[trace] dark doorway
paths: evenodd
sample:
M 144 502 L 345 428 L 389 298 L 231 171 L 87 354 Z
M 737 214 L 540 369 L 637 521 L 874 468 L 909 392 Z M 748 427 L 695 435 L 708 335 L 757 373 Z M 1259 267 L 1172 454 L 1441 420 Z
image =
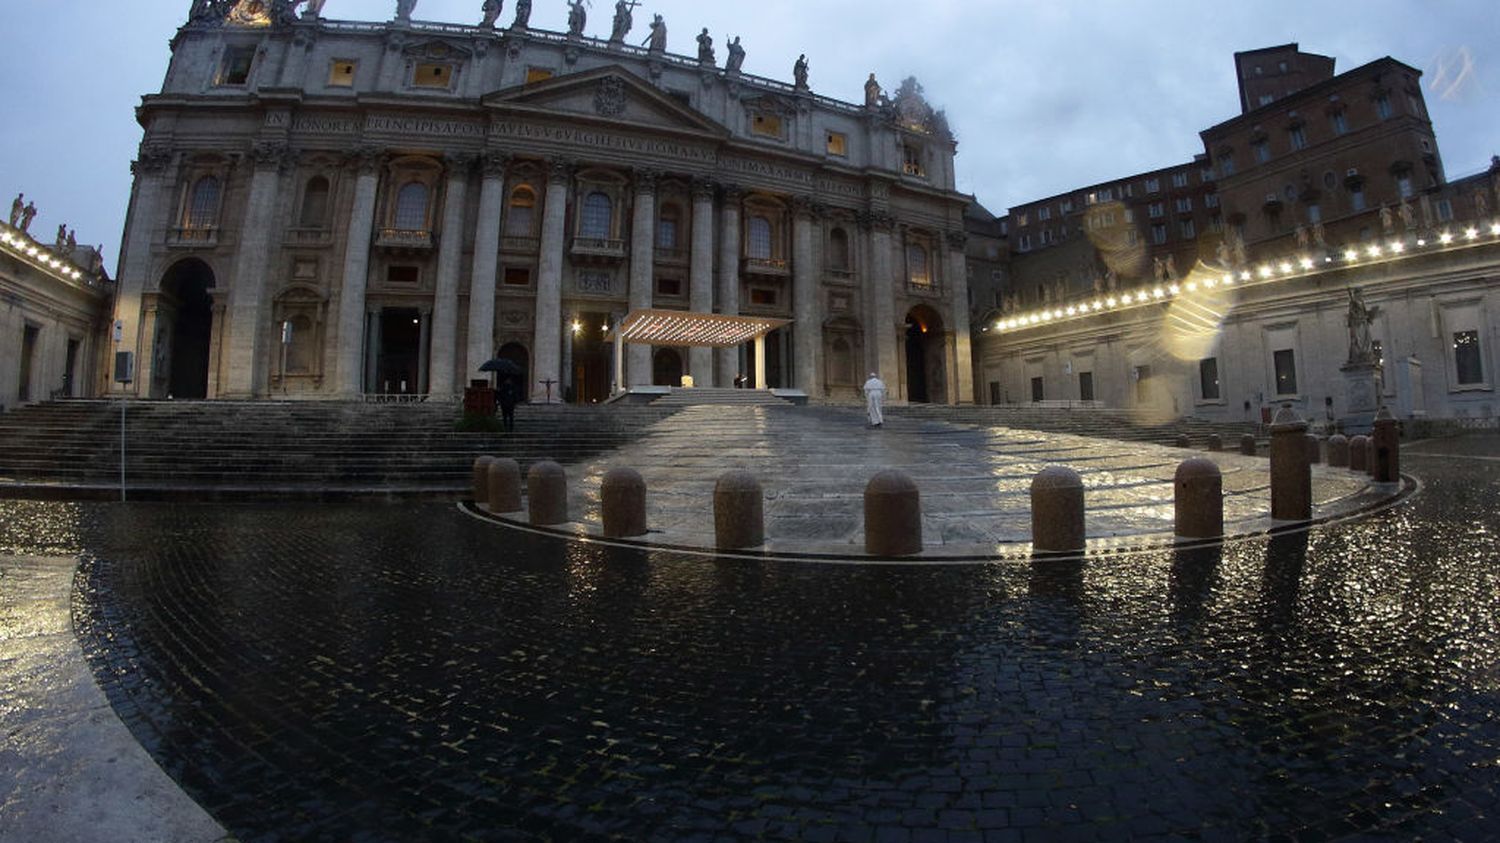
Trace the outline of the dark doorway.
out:
M 384 394 L 414 394 L 419 392 L 419 377 L 421 330 L 420 312 L 413 308 L 385 308 L 380 312 L 380 347 L 377 362 L 375 391 Z
M 659 348 L 654 351 L 653 358 L 653 384 L 659 386 L 680 386 L 683 373 L 683 363 L 681 355 L 676 348 Z
M 524 402 L 529 401 L 533 390 L 539 390 L 545 395 L 545 385 L 531 383 L 529 364 L 529 354 L 525 347 L 518 343 L 507 343 L 498 350 L 496 357 L 512 362 L 521 370 L 522 374 L 516 378 L 520 400 Z M 552 387 L 555 395 L 558 388 L 556 383 Z
M 31 401 L 32 370 L 35 357 L 35 352 L 40 330 L 37 326 L 25 325 L 23 329 L 23 340 L 21 353 L 19 379 L 18 398 L 20 402 Z
M 69 338 L 67 342 L 63 388 L 63 397 L 77 397 L 76 384 L 78 360 L 81 343 L 79 339 Z
M 613 337 L 607 331 L 609 315 L 598 311 L 577 314 L 577 330 L 571 332 L 569 341 L 572 345 L 572 389 L 571 400 L 576 403 L 594 403 L 606 401 L 610 395 Z
M 906 318 L 906 334 L 905 351 L 907 400 L 916 403 L 944 403 L 946 399 L 943 325 L 940 316 L 930 307 L 923 305 L 911 309 Z
M 155 382 L 166 381 L 166 395 L 180 399 L 202 399 L 208 396 L 209 361 L 213 314 L 211 292 L 215 285 L 215 278 L 209 266 L 198 259 L 188 259 L 175 264 L 161 282 L 162 306 L 158 311 L 158 319 L 170 319 L 170 332 L 159 332 L 158 343 L 164 335 L 170 337 L 166 349 L 156 349 L 154 360 L 160 368 L 152 377 Z
M 784 329 L 776 329 L 766 335 L 763 343 L 766 359 L 765 368 L 766 388 L 775 389 L 783 388 L 784 382 L 782 371 L 784 355 L 782 347 L 788 332 Z M 752 388 L 756 386 L 754 374 L 756 370 L 756 344 L 748 343 L 744 346 L 745 352 L 747 386 Z

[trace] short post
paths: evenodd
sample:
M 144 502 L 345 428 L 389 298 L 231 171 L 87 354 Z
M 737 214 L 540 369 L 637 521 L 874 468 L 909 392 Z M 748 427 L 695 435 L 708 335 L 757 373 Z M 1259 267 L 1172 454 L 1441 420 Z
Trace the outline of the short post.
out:
M 1257 453 L 1257 442 L 1255 436 L 1247 433 L 1242 435 L 1240 442 L 1240 454 L 1247 456 L 1255 456 Z
M 1328 455 L 1328 465 L 1332 467 L 1348 467 L 1350 458 L 1350 451 L 1349 440 L 1341 434 L 1335 434 L 1328 439 L 1327 447 Z
M 1188 538 L 1215 538 L 1223 535 L 1223 513 L 1222 472 L 1216 463 L 1206 458 L 1194 458 L 1181 462 L 1176 470 L 1174 486 L 1175 532 L 1177 536 Z
M 484 504 L 488 502 L 488 478 L 489 466 L 495 459 L 490 456 L 480 456 L 474 460 L 472 468 L 473 473 L 472 482 L 472 494 L 476 504 Z
M 726 550 L 758 547 L 764 544 L 764 494 L 760 483 L 750 472 L 742 470 L 730 470 L 721 475 L 714 488 L 714 517 L 716 548 Z
M 1372 434 L 1367 438 L 1366 449 L 1366 469 L 1369 476 L 1374 479 L 1376 471 L 1376 445 L 1374 435 L 1372 429 Z
M 516 460 L 508 458 L 496 458 L 489 464 L 488 475 L 488 499 L 489 509 L 491 513 L 516 512 L 523 509 L 520 468 Z
M 1317 434 L 1307 433 L 1306 438 L 1307 458 L 1309 465 L 1316 465 L 1322 463 L 1321 442 Z
M 1052 466 L 1042 470 L 1034 476 L 1030 487 L 1033 548 L 1043 553 L 1079 551 L 1086 545 L 1084 488 L 1080 475 L 1074 470 L 1060 466 Z
M 1396 420 L 1390 412 L 1388 407 L 1382 406 L 1377 412 L 1373 425 L 1374 463 L 1373 476 L 1376 483 L 1393 483 L 1399 481 L 1399 437 Z
M 1223 449 L 1223 442 L 1220 434 L 1215 433 L 1208 435 L 1207 444 L 1207 449 L 1211 452 L 1221 452 Z
M 1311 468 L 1308 461 L 1307 424 L 1291 407 L 1282 407 L 1276 414 L 1271 426 L 1270 476 L 1271 486 L 1271 515 L 1274 520 L 1307 520 L 1311 518 Z
M 608 538 L 621 538 L 641 536 L 647 533 L 646 502 L 646 484 L 640 473 L 630 467 L 616 467 L 608 471 L 603 478 L 600 490 L 603 531 L 603 535 Z
M 922 548 L 921 512 L 919 491 L 914 481 L 907 475 L 897 470 L 887 470 L 876 473 L 868 482 L 864 494 L 865 549 L 867 554 L 882 556 L 903 556 L 919 553 Z
M 527 471 L 527 493 L 529 508 L 529 521 L 532 525 L 543 526 L 560 524 L 568 522 L 566 476 L 561 466 L 553 461 L 544 460 L 532 464 Z
M 1181 433 L 1177 435 L 1175 443 L 1176 447 L 1181 448 L 1191 448 L 1191 442 L 1189 436 L 1185 433 Z
M 1352 471 L 1367 472 L 1368 444 L 1368 438 L 1363 435 L 1356 435 L 1349 440 L 1348 466 Z

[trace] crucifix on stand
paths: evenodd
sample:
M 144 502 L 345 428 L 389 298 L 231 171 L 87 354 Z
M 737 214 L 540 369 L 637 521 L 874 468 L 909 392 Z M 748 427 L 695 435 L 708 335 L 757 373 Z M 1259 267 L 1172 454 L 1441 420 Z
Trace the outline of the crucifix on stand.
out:
M 546 388 L 546 403 L 551 403 L 551 387 L 559 381 L 549 378 L 539 381 L 539 382 L 544 384 Z

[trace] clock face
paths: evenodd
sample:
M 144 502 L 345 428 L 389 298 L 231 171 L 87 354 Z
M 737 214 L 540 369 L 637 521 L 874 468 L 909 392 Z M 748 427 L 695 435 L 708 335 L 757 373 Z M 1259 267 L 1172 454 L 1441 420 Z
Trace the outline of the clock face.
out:
M 265 0 L 240 0 L 231 11 L 226 20 L 231 24 L 245 26 L 268 26 L 272 23 Z

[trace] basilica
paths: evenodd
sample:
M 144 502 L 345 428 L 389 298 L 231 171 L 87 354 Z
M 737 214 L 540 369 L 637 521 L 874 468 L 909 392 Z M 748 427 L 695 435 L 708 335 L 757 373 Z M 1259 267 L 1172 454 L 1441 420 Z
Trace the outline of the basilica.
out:
M 964 196 L 955 190 L 955 138 L 914 79 L 886 92 L 872 74 L 860 103 L 815 94 L 803 57 L 787 83 L 745 74 L 739 40 L 716 46 L 705 28 L 690 56 L 668 51 L 665 20 L 636 27 L 629 2 L 596 29 L 583 3 L 572 3 L 567 33 L 530 28 L 529 1 L 501 21 L 498 3 L 476 4 L 477 25 L 414 20 L 414 1 L 396 2 L 388 22 L 346 22 L 323 18 L 322 3 L 199 1 L 176 36 L 162 91 L 146 97 L 138 113 L 143 132 L 122 252 L 114 317 L 119 350 L 134 353 L 135 378 L 111 389 L 142 397 L 208 398 L 454 396 L 497 359 L 521 372 L 532 401 L 592 402 L 663 387 L 748 385 L 800 393 L 815 401 L 854 398 L 868 372 L 880 372 L 899 401 L 954 403 L 972 401 Z

